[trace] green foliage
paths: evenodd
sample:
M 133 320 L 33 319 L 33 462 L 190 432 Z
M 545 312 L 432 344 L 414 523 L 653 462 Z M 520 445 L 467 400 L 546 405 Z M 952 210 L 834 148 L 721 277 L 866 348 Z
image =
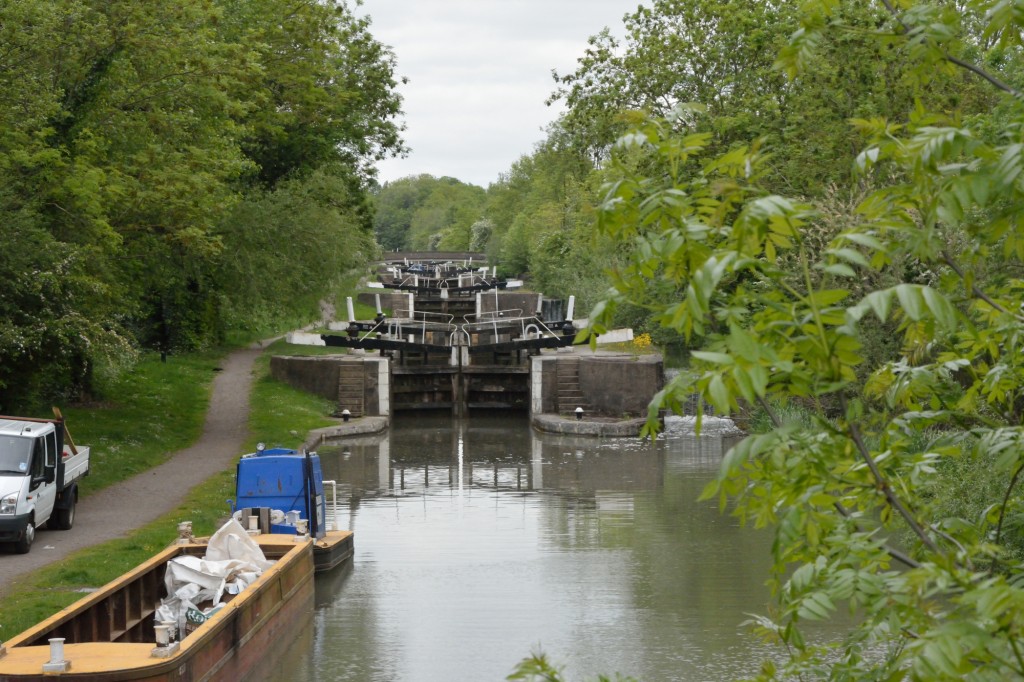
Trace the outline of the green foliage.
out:
M 508 676 L 505 680 L 522 680 L 528 682 L 561 682 L 566 679 L 562 673 L 562 669 L 551 663 L 544 653 L 535 653 L 518 664 L 515 671 Z M 633 682 L 634 678 L 626 677 L 616 674 L 614 678 L 610 678 L 604 675 L 600 675 L 596 678 L 597 682 Z
M 93 402 L 62 407 L 75 442 L 92 446 L 90 474 L 81 494 L 86 495 L 163 463 L 169 453 L 185 447 L 199 437 L 204 423 L 212 382 L 220 357 L 219 352 L 180 356 L 172 355 L 164 362 L 158 354 L 146 353 L 131 369 L 98 381 Z
M 283 342 L 277 342 L 269 348 L 257 363 L 250 416 L 250 428 L 254 441 L 251 446 L 255 447 L 255 441 L 262 441 L 269 445 L 296 448 L 301 447 L 309 431 L 337 423 L 328 417 L 338 408 L 333 402 L 294 388 L 275 380 L 269 376 L 269 356 L 275 353 L 298 354 L 336 354 L 338 349 L 325 349 L 321 347 L 292 347 Z
M 423 174 L 385 183 L 377 195 L 374 228 L 378 241 L 385 250 L 432 250 L 459 251 L 468 250 L 473 239 L 473 227 L 480 220 L 485 196 L 484 189 L 447 177 L 438 178 Z
M 0 281 L 4 282 L 0 296 L 0 409 L 11 413 L 16 406 L 39 406 L 52 399 L 60 400 L 77 395 L 89 385 L 95 375 L 131 362 L 135 354 L 123 328 L 118 325 L 115 312 L 96 299 L 105 289 L 89 275 L 86 250 L 75 247 L 54 258 L 61 248 L 45 229 L 41 229 L 28 211 L 6 216 L 7 220 L 0 223 Z M 4 193 L 0 187 L 0 204 Z
M 286 0 L 220 0 L 227 22 L 221 24 L 223 32 L 234 42 L 251 48 L 260 67 L 249 85 L 254 87 L 246 113 L 247 133 L 241 142 L 248 156 L 257 164 L 260 180 L 268 187 L 299 172 L 341 162 L 363 176 L 372 175 L 371 163 L 405 150 L 400 138 L 401 128 L 395 120 L 400 113 L 401 97 L 396 93 L 395 56 L 371 35 L 369 16 L 357 16 L 347 0 L 295 4 Z
M 369 33 L 369 18 L 356 16 L 346 1 L 289 4 L 278 0 L 157 0 L 151 2 L 76 0 L 23 0 L 0 5 L 0 238 L 6 255 L 0 264 L 0 276 L 14 285 L 0 291 L 5 329 L 0 334 L 0 403 L 15 405 L 88 393 L 95 371 L 124 366 L 138 347 L 176 352 L 212 346 L 225 338 L 244 307 L 263 317 L 281 314 L 284 286 L 246 290 L 237 262 L 268 269 L 263 252 L 269 239 L 290 246 L 291 273 L 307 269 L 301 295 L 332 288 L 339 262 L 361 265 L 371 255 L 369 187 L 374 160 L 402 151 L 393 55 Z M 238 216 L 269 204 L 250 240 Z M 295 225 L 278 208 L 298 201 L 304 194 L 308 200 Z M 330 256 L 323 260 L 296 257 L 303 243 Z M 313 219 L 324 219 L 324 231 L 311 230 Z
M 960 14 L 938 2 L 879 3 L 859 13 L 845 2 L 804 2 L 778 61 L 799 83 L 854 34 L 860 50 L 885 49 L 893 91 L 884 97 L 896 107 L 872 117 L 851 117 L 851 131 L 864 140 L 853 164 L 864 190 L 852 210 L 776 193 L 772 139 L 733 145 L 725 154 L 690 108 L 678 108 L 666 117 L 644 117 L 612 147 L 599 219 L 601 233 L 628 247 L 628 260 L 614 272 L 613 290 L 591 317 L 597 332 L 610 325 L 624 303 L 654 307 L 656 322 L 692 343 L 690 370 L 668 384 L 651 407 L 677 409 L 694 389 L 721 414 L 756 404 L 771 421 L 771 429 L 753 434 L 731 450 L 705 493 L 747 523 L 773 528 L 775 611 L 754 621 L 760 634 L 786 647 L 789 657 L 782 664 L 766 663 L 758 679 L 1007 679 L 1024 677 L 1024 564 L 1021 559 L 1024 380 L 1021 351 L 1024 237 L 1020 229 L 1022 100 L 1008 80 L 1020 72 L 1015 55 L 1005 77 L 968 60 L 995 45 L 990 39 L 1015 40 L 1024 19 L 989 3 L 964 3 Z M 830 618 L 840 609 L 849 610 L 851 626 L 841 641 L 825 646 L 808 644 L 804 624 Z M 969 89 L 950 111 L 935 106 L 969 72 L 985 77 L 989 93 L 976 96 Z M 803 405 L 803 419 L 786 419 L 777 405 Z M 963 492 L 963 484 L 973 484 L 966 502 L 949 499 Z M 680 291 L 678 296 L 660 298 L 665 285 Z M 881 344 L 879 327 L 898 340 Z M 994 110 L 983 104 L 1001 97 Z
M 360 224 L 357 210 L 347 203 L 352 197 L 345 179 L 329 168 L 321 168 L 307 175 L 282 181 L 271 191 L 255 190 L 235 206 L 218 229 L 226 252 L 236 256 L 220 260 L 217 275 L 219 288 L 223 293 L 225 319 L 233 328 L 252 329 L 266 319 L 279 319 L 289 311 L 314 308 L 318 299 L 336 288 L 344 276 L 377 256 L 378 249 L 371 236 Z
M 468 248 L 471 251 L 483 251 L 489 242 L 495 227 L 493 221 L 485 218 L 473 223 L 470 227 L 470 238 Z
M 829 2 L 831 21 L 817 19 L 813 31 L 801 24 L 801 3 L 730 0 L 657 0 L 625 17 L 625 38 L 620 40 L 607 30 L 595 36 L 573 72 L 554 75 L 558 87 L 549 100 L 564 100 L 568 111 L 562 123 L 572 144 L 595 160 L 605 159 L 613 141 L 630 127 L 628 111 L 642 111 L 664 117 L 680 106 L 695 102 L 706 110 L 705 116 L 685 120 L 696 131 L 713 133 L 711 153 L 716 155 L 762 137 L 774 152 L 763 168 L 763 186 L 795 195 L 817 194 L 833 183 L 847 184 L 852 178 L 848 152 L 858 144 L 856 133 L 846 125 L 847 118 L 897 115 L 911 106 L 916 95 L 941 110 L 955 109 L 967 100 L 985 98 L 984 91 L 963 73 L 946 70 L 934 76 L 927 91 L 909 91 L 899 67 L 902 56 L 871 34 L 885 12 L 872 4 L 851 0 Z M 790 70 L 796 78 L 787 82 L 785 71 Z
M 507 173 L 489 187 L 486 211 L 489 224 L 487 252 L 492 259 L 500 261 L 509 272 L 528 277 L 533 288 L 553 297 L 577 296 L 578 309 L 585 309 L 594 304 L 607 286 L 604 270 L 615 259 L 615 251 L 608 242 L 594 238 L 592 205 L 596 199 L 596 173 L 591 164 L 576 151 L 568 146 L 564 131 L 557 123 L 548 130 L 548 139 L 536 147 L 534 154 L 520 158 Z
M 762 129 L 783 105 L 777 96 L 783 78 L 770 67 L 793 26 L 793 3 L 752 3 L 733 0 L 658 0 L 649 7 L 639 7 L 625 18 L 625 45 L 607 31 L 590 38 L 590 45 L 573 73 L 554 76 L 559 85 L 551 100 L 565 100 L 569 112 L 564 123 L 574 142 L 601 159 L 611 142 L 629 125 L 620 115 L 628 110 L 645 110 L 664 115 L 679 103 L 698 102 L 710 108 L 709 121 L 734 139 L 748 138 L 752 129 Z

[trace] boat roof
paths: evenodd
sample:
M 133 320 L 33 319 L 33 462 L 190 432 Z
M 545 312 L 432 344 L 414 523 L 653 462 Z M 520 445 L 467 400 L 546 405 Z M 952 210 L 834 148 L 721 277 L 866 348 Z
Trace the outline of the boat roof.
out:
M 27 436 L 49 432 L 52 428 L 52 422 L 27 420 L 7 417 L 0 417 L 0 435 L 17 436 Z
M 277 447 L 275 448 L 267 448 L 243 455 L 241 459 L 247 459 L 257 457 L 280 456 L 298 456 L 305 457 L 306 452 L 290 448 Z M 309 452 L 310 456 L 315 456 L 316 452 Z

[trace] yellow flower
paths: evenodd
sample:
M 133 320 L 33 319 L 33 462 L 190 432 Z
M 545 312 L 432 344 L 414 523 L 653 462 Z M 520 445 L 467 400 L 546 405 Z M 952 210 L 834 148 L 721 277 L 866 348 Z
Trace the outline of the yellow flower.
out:
M 633 339 L 632 343 L 634 350 L 638 352 L 647 350 L 651 345 L 652 342 L 649 333 L 643 333 Z

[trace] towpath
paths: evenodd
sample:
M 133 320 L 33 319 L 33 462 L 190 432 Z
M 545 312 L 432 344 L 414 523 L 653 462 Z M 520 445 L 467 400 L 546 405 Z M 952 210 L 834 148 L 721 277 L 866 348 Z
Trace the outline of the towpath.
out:
M 40 530 L 29 554 L 0 553 L 0 597 L 31 571 L 61 560 L 80 549 L 125 536 L 131 531 L 159 518 L 179 506 L 190 489 L 233 465 L 248 436 L 249 395 L 252 384 L 254 363 L 261 353 L 260 343 L 250 348 L 232 352 L 223 361 L 213 383 L 211 399 L 202 434 L 194 445 L 171 455 L 163 464 L 84 498 L 78 504 L 73 529 L 69 531 Z

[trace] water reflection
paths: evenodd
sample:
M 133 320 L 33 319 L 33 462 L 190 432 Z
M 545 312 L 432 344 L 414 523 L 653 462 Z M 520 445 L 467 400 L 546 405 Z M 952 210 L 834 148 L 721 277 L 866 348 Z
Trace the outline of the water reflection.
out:
M 649 680 L 719 680 L 752 675 L 765 652 L 740 626 L 747 612 L 766 610 L 769 536 L 739 527 L 712 504 L 695 501 L 735 438 L 686 436 L 681 421 L 670 419 L 668 433 L 654 445 L 634 439 L 589 439 L 538 434 L 524 418 L 473 418 L 466 421 L 432 418 L 399 418 L 387 435 L 354 441 L 320 452 L 327 477 L 338 481 L 341 524 L 357 532 L 353 565 L 319 579 L 310 636 L 302 637 L 273 667 L 295 680 L 501 680 L 530 652 L 541 648 L 575 680 L 618 672 Z

